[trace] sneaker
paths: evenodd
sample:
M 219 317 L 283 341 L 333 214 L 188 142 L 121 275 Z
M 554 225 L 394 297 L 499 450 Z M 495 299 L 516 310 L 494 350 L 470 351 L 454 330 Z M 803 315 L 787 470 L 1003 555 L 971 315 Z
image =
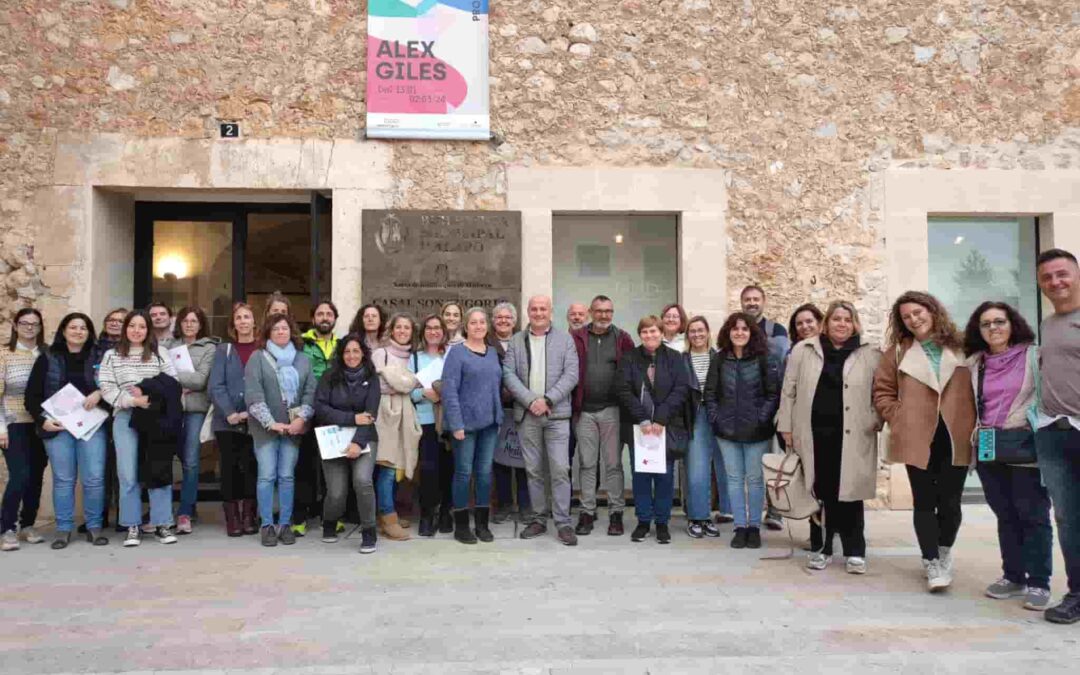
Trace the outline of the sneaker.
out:
M 954 572 L 954 566 L 953 547 L 939 546 L 939 558 L 943 567 L 951 582 Z
M 322 537 L 321 541 L 324 543 L 334 543 L 338 542 L 336 523 L 332 522 L 324 522 L 322 528 Z
M 985 592 L 985 596 L 995 599 L 1007 599 L 1022 596 L 1027 592 L 1027 588 L 1025 584 L 1016 583 L 1002 578 L 988 586 Z
M 746 548 L 747 544 L 748 532 L 747 528 L 737 527 L 735 529 L 733 537 L 730 544 L 731 548 L 738 549 Z
M 362 537 L 361 544 L 359 551 L 362 554 L 370 554 L 376 552 L 377 536 L 376 528 L 372 527 L 362 529 L 361 534 Z
M 140 526 L 131 526 L 126 529 L 126 537 L 123 543 L 123 547 L 135 547 L 141 545 L 142 532 Z
M 596 518 L 594 515 L 583 512 L 579 514 L 579 520 L 574 531 L 575 534 L 585 536 L 591 534 Z
M 746 547 L 752 549 L 759 549 L 761 546 L 760 528 L 752 527 L 746 529 Z
M 573 528 L 568 525 L 559 528 L 557 533 L 559 541 L 566 546 L 575 546 L 578 544 L 578 540 Z
M 1036 611 L 1045 611 L 1049 606 L 1051 598 L 1049 590 L 1040 588 L 1029 587 L 1025 596 L 1024 601 L 1022 606 L 1026 609 Z
M 155 529 L 155 535 L 158 541 L 163 544 L 173 544 L 177 542 L 177 538 L 170 526 L 160 526 Z
M 25 541 L 30 544 L 38 544 L 44 542 L 45 538 L 39 534 L 33 526 L 28 526 L 20 529 L 19 536 Z
M 273 547 L 277 545 L 277 529 L 271 525 L 267 525 L 261 527 L 261 545 L 268 547 Z
M 650 530 L 650 522 L 639 522 L 631 534 L 631 541 L 636 542 L 640 542 L 647 538 L 648 538 Z
M 936 559 L 922 562 L 926 570 L 927 588 L 929 592 L 934 593 L 947 589 L 951 583 L 951 579 L 940 560 Z
M 335 529 L 336 533 L 340 533 L 345 531 L 346 525 L 344 521 L 338 520 L 336 523 Z
M 848 574 L 863 575 L 867 573 L 867 563 L 865 558 L 857 556 L 851 556 L 847 558 L 845 565 L 845 570 Z
M 302 537 L 306 535 L 307 529 L 307 522 L 291 525 L 290 531 L 295 535 L 294 540 L 295 542 L 295 537 Z
M 704 521 L 702 524 L 703 532 L 706 537 L 717 538 L 721 536 L 721 531 L 712 521 Z
M 180 515 L 177 520 L 176 534 L 183 535 L 191 534 L 193 530 L 191 516 Z
M 11 551 L 18 550 L 20 547 L 18 535 L 15 530 L 8 530 L 3 533 L 2 537 L 0 537 L 0 550 L 5 551 Z
M 1080 593 L 1067 593 L 1056 607 L 1050 608 L 1045 611 L 1044 617 L 1047 621 L 1060 624 L 1073 624 L 1080 620 Z
M 783 528 L 783 522 L 781 516 L 770 513 L 765 516 L 764 523 L 766 529 L 773 531 L 781 531 Z
M 689 521 L 686 529 L 687 533 L 691 538 L 700 539 L 704 537 L 704 525 L 699 521 Z
M 671 536 L 668 524 L 662 524 L 658 523 L 656 526 L 656 535 L 657 543 L 662 544 L 670 544 L 671 540 Z
M 729 513 L 720 513 L 715 516 L 715 524 L 726 524 L 734 522 L 733 514 Z
M 278 541 L 283 545 L 291 545 L 295 544 L 297 535 L 295 531 L 295 526 L 290 527 L 281 527 L 278 533 Z
M 808 569 L 820 571 L 826 569 L 833 557 L 822 552 L 812 552 L 808 554 L 807 559 L 806 566 Z
M 547 529 L 545 524 L 538 522 L 532 522 L 523 530 L 519 536 L 522 539 L 532 539 L 540 536 L 546 533 Z

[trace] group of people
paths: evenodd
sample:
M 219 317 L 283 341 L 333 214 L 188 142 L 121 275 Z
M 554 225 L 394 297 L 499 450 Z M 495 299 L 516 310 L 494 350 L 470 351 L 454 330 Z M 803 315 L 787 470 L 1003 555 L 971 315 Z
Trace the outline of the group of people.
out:
M 669 544 L 676 462 L 682 460 L 688 536 L 721 537 L 718 523 L 733 522 L 733 548 L 759 548 L 762 523 L 778 523 L 779 514 L 767 512 L 762 459 L 775 445 L 799 457 L 806 482 L 822 509 L 812 524 L 808 569 L 827 569 L 839 534 L 847 573 L 867 572 L 863 501 L 875 497 L 880 439 L 887 438 L 887 458 L 906 465 L 914 503 L 914 527 L 931 593 L 951 585 L 965 479 L 974 466 L 997 521 L 1004 576 L 985 590 L 990 598 L 1013 598 L 1060 624 L 1080 621 L 1080 269 L 1072 253 L 1051 248 L 1037 259 L 1037 283 L 1056 310 L 1042 322 L 1042 347 L 1017 309 L 996 300 L 979 305 L 961 332 L 941 302 L 927 292 L 907 291 L 893 302 L 884 346 L 869 341 L 852 302 L 798 306 L 786 328 L 764 317 L 765 292 L 757 285 L 743 289 L 740 310 L 728 316 L 714 336 L 707 319 L 673 304 L 636 322 L 636 340 L 614 322 L 615 303 L 603 294 L 568 310 L 569 331 L 553 329 L 551 298 L 532 297 L 521 330 L 515 305 L 504 301 L 488 311 L 451 302 L 420 321 L 365 304 L 340 339 L 335 332 L 339 311 L 329 300 L 314 306 L 310 331 L 300 334 L 286 298 L 272 297 L 260 320 L 246 303 L 234 304 L 225 341 L 209 336 L 207 317 L 199 307 L 114 310 L 98 334 L 90 317 L 78 312 L 64 316 L 49 346 L 38 310 L 20 309 L 8 347 L 0 353 L 0 438 L 10 473 L 0 525 L 3 551 L 45 539 L 34 528 L 45 466 L 52 465 L 56 550 L 68 546 L 74 529 L 75 483 L 81 481 L 86 539 L 105 546 L 109 462 L 114 459 L 124 546 L 138 546 L 146 533 L 167 544 L 193 530 L 198 489 L 200 444 L 212 435 L 220 448 L 221 491 L 227 535 L 258 534 L 263 546 L 290 545 L 303 535 L 321 497 L 322 541 L 335 542 L 349 517 L 359 523 L 362 553 L 374 553 L 379 533 L 392 540 L 408 540 L 411 523 L 397 514 L 396 491 L 403 480 L 418 488 L 420 537 L 450 532 L 462 544 L 493 541 L 490 524 L 519 514 L 524 540 L 544 536 L 552 520 L 558 542 L 573 547 L 596 527 L 598 489 L 607 492 L 607 535 L 624 535 L 624 445 L 629 447 L 636 521 L 630 540 Z M 104 409 L 112 418 L 91 434 L 74 434 L 46 412 L 43 404 L 68 384 L 83 394 L 85 410 Z M 1070 588 L 1063 601 L 1052 607 L 1050 591 L 1053 505 Z M 650 436 L 663 439 L 665 466 L 646 469 L 633 460 Z M 336 456 L 321 450 L 315 429 L 335 427 L 347 436 L 347 446 Z M 580 508 L 576 525 L 571 518 L 571 452 L 579 456 Z M 175 522 L 172 507 L 172 460 L 178 453 L 184 471 Z M 149 494 L 149 517 L 143 516 L 142 488 Z M 712 519 L 714 475 L 719 516 Z

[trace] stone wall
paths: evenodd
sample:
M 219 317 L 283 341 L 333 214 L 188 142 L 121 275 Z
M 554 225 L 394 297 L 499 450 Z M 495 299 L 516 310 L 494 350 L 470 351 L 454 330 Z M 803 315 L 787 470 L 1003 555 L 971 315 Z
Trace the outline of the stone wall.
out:
M 659 0 L 493 0 L 491 36 L 493 139 L 490 143 L 390 142 L 394 204 L 410 208 L 505 208 L 506 167 L 510 164 L 596 166 L 665 165 L 728 170 L 729 303 L 749 280 L 763 283 L 778 317 L 806 298 L 855 297 L 875 333 L 889 298 L 885 297 L 879 170 L 903 164 L 1040 169 L 1078 168 L 1080 113 L 1080 13 L 1060 1 L 918 0 L 907 2 Z M 0 337 L 6 334 L 14 307 L 65 298 L 62 275 L 50 278 L 32 244 L 49 224 L 33 217 L 39 187 L 50 182 L 57 133 L 68 130 L 117 132 L 136 136 L 213 138 L 220 120 L 240 120 L 248 137 L 360 138 L 363 128 L 365 4 L 356 0 L 11 0 L 0 7 Z

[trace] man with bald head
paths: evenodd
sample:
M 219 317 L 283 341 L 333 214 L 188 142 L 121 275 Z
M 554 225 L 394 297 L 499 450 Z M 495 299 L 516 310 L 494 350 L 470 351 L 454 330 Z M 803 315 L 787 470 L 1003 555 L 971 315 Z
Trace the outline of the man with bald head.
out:
M 569 470 L 569 443 L 572 393 L 578 381 L 578 353 L 568 332 L 551 330 L 552 300 L 546 296 L 533 296 L 527 304 L 528 326 L 511 338 L 503 364 L 503 383 L 514 398 L 514 414 L 522 447 L 533 513 L 531 521 L 520 536 L 524 539 L 534 538 L 546 533 L 546 514 L 550 508 L 560 542 L 571 547 L 577 544 L 570 513 L 571 489 Z M 547 503 L 545 488 L 545 472 L 551 477 L 551 505 Z
M 568 330 L 572 333 L 582 328 L 588 323 L 589 311 L 585 305 L 580 303 L 571 303 L 567 311 L 567 317 Z

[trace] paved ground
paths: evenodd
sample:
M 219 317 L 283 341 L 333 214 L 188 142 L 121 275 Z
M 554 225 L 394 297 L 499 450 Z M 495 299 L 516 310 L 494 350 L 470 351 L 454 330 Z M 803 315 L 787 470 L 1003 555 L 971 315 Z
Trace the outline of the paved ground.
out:
M 732 551 L 724 539 L 690 540 L 678 526 L 672 546 L 593 534 L 574 550 L 559 546 L 553 538 L 530 541 L 512 540 L 512 525 L 498 526 L 495 544 L 464 547 L 447 537 L 403 543 L 381 541 L 377 555 L 359 556 L 355 539 L 328 546 L 310 535 L 291 548 L 262 549 L 253 537 L 226 539 L 218 525 L 206 525 L 169 548 L 148 540 L 139 549 L 95 548 L 81 541 L 58 553 L 45 544 L 2 555 L 3 603 L 0 618 L 0 673 L 171 671 L 259 673 L 533 673 L 860 672 L 1076 673 L 1080 667 L 1080 626 L 1055 626 L 1015 603 L 985 599 L 980 592 L 999 572 L 992 514 L 983 506 L 967 506 L 957 555 L 958 577 L 950 593 L 933 597 L 924 592 L 908 512 L 868 512 L 870 574 L 862 578 L 847 576 L 840 565 L 812 575 L 793 561 L 760 561 L 763 551 Z M 771 533 L 765 538 L 771 553 L 786 549 L 786 535 Z M 1055 597 L 1062 592 L 1063 579 L 1054 578 Z

